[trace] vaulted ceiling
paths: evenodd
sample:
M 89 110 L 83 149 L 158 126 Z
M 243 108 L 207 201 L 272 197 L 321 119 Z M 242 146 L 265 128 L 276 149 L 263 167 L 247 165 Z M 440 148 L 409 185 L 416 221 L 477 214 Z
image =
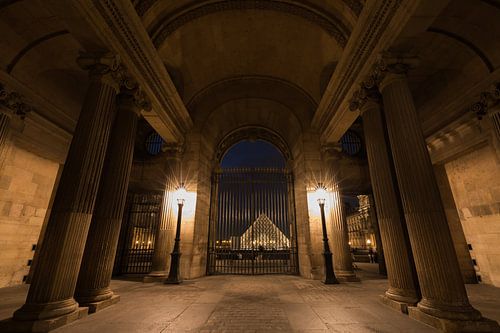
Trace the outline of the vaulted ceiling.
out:
M 321 103 L 332 76 L 346 55 L 353 38 L 360 29 L 360 25 L 370 14 L 363 10 L 374 3 L 358 0 L 132 0 L 122 5 L 132 11 L 161 62 L 172 80 L 195 125 L 199 127 L 209 119 L 216 119 L 210 114 L 222 109 L 227 115 L 229 105 L 247 105 L 261 111 L 265 105 L 276 105 L 277 114 L 291 113 L 280 121 L 285 125 L 292 115 L 294 123 L 307 128 Z M 394 52 L 412 54 L 420 58 L 420 65 L 410 73 L 410 83 L 426 134 L 430 134 L 467 111 L 467 105 L 447 107 L 455 102 L 475 94 L 491 81 L 500 79 L 500 0 L 452 0 L 420 1 L 414 0 L 402 3 L 419 2 L 418 8 L 390 48 Z M 45 117 L 70 133 L 74 127 L 87 86 L 87 76 L 75 63 L 78 52 L 92 44 L 92 39 L 82 33 L 93 29 L 75 8 L 80 1 L 7 0 L 0 4 L 0 28 L 2 32 L 0 59 L 2 74 L 22 83 L 57 107 L 57 111 L 39 110 Z M 331 119 L 335 119 L 336 109 L 327 109 Z M 78 22 L 81 29 L 75 30 L 74 22 Z M 234 112 L 246 112 L 239 106 Z

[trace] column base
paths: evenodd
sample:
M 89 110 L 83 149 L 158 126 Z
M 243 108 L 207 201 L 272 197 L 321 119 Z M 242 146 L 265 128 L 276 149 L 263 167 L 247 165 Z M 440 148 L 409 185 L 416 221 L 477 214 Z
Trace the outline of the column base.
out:
M 414 303 L 403 302 L 395 300 L 390 298 L 385 295 L 380 295 L 381 302 L 386 305 L 402 313 L 406 314 L 410 313 L 409 312 L 408 308 L 416 305 L 416 302 Z
M 360 279 L 356 276 L 354 272 L 339 272 L 335 271 L 335 275 L 338 281 L 341 282 L 360 282 Z
M 100 311 L 105 308 L 115 304 L 119 302 L 120 300 L 120 296 L 114 294 L 112 297 L 105 300 L 94 302 L 82 304 L 83 306 L 88 307 L 88 313 L 91 314 Z
M 462 333 L 473 332 L 496 333 L 500 332 L 500 327 L 497 322 L 486 318 L 481 318 L 477 320 L 455 320 L 436 317 L 422 311 L 417 307 L 408 307 L 408 313 L 410 317 L 442 331 L 445 332 L 464 332 Z
M 144 277 L 143 280 L 144 283 L 161 282 L 162 282 L 166 279 L 168 275 L 166 271 L 155 271 L 157 272 L 152 272 Z
M 165 279 L 163 283 L 166 284 L 181 284 L 182 282 L 182 280 L 180 279 Z
M 11 318 L 6 320 L 0 321 L 0 332 L 11 333 L 40 332 L 47 332 L 63 326 L 80 319 L 86 317 L 89 309 L 86 307 L 79 307 L 74 311 L 70 313 L 57 317 L 48 319 L 34 320 L 29 320 L 25 321 L 15 320 Z

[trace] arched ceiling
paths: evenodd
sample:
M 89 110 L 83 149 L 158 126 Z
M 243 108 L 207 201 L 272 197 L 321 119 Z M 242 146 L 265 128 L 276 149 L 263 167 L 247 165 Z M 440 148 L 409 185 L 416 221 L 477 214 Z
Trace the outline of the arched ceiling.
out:
M 470 88 L 478 84 L 500 68 L 500 19 L 500 2 L 485 0 L 472 1 L 468 0 L 452 0 L 447 5 L 426 30 L 396 43 L 393 48 L 394 52 L 414 55 L 419 58 L 419 65 L 410 72 L 410 84 L 417 108 L 420 112 L 420 116 L 424 124 L 424 132 L 429 133 L 434 131 L 444 124 L 459 116 L 462 110 L 458 110 L 458 114 L 443 113 L 439 106 L 445 105 L 458 96 L 466 94 Z
M 236 0 L 208 0 L 202 1 L 182 0 L 178 1 L 135 1 L 135 7 L 163 61 L 167 67 L 192 117 L 200 111 L 196 107 L 198 98 L 209 90 L 214 101 L 226 102 L 228 93 L 220 88 L 220 83 L 225 81 L 225 89 L 231 90 L 230 94 L 239 98 L 264 98 L 280 102 L 297 99 L 297 94 L 310 105 L 307 116 L 299 115 L 300 121 L 309 121 L 323 92 L 325 77 L 330 75 L 339 59 L 361 8 L 361 1 L 340 1 Z M 298 108 L 304 109 L 303 102 Z M 267 78 L 258 80 L 254 78 Z
M 20 82 L 29 87 L 65 112 L 67 117 L 76 122 L 87 85 L 87 74 L 77 66 L 76 61 L 81 47 L 69 32 L 63 21 L 38 2 L 17 0 L 5 1 L 0 6 L 0 28 L 2 35 L 0 42 L 0 65 L 2 70 Z M 73 126 L 63 119 L 55 119 L 53 114 L 43 114 L 49 119 L 53 120 L 63 128 L 71 131 Z

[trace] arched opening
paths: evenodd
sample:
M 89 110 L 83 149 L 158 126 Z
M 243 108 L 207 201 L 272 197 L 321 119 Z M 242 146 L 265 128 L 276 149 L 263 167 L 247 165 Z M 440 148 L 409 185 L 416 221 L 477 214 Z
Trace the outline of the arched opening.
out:
M 285 146 L 279 147 L 269 140 L 271 132 L 263 130 L 268 136 L 243 135 L 252 132 L 247 128 L 231 134 L 221 141 L 217 155 L 219 166 L 213 173 L 212 182 L 212 192 L 207 274 L 298 274 L 296 231 L 292 173 L 287 169 L 289 156 L 284 150 Z M 254 130 L 253 134 L 259 132 Z

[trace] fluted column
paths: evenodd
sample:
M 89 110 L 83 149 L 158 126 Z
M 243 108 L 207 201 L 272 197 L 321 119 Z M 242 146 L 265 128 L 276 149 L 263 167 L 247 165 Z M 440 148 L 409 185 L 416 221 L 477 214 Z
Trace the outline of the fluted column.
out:
M 338 159 L 342 158 L 341 154 L 338 150 L 339 147 L 322 147 L 327 165 L 331 186 L 331 199 L 330 211 L 326 213 L 331 222 L 330 227 L 329 237 L 331 241 L 334 265 L 334 269 L 335 275 L 339 281 L 359 281 L 354 272 L 350 250 L 349 241 L 347 220 L 341 194 L 341 189 L 336 175 L 338 164 Z
M 337 184 L 332 190 L 332 196 L 333 200 L 330 214 L 332 229 L 331 238 L 332 250 L 334 258 L 334 271 L 336 276 L 339 281 L 359 281 L 354 272 L 352 262 L 352 258 L 350 252 L 347 221 L 339 188 Z
M 453 325 L 455 321 L 460 321 L 459 326 L 469 325 L 464 321 L 478 321 L 482 315 L 470 305 L 464 285 L 441 201 L 439 192 L 418 116 L 408 84 L 406 74 L 408 63 L 398 58 L 394 63 L 385 62 L 387 73 L 379 86 L 382 93 L 390 144 L 404 212 L 418 276 L 422 297 L 417 309 L 409 308 L 411 316 L 435 326 L 438 321 L 440 326 Z
M 389 287 L 385 294 L 385 302 L 407 313 L 407 306 L 416 304 L 419 299 L 416 275 L 404 218 L 402 211 L 390 151 L 385 133 L 386 132 L 379 102 L 375 100 L 368 100 L 361 108 L 370 175 L 381 238 L 384 245 L 385 257 Z
M 49 219 L 43 243 L 40 249 L 37 267 L 24 305 L 14 313 L 14 320 L 19 321 L 33 321 L 60 317 L 78 312 L 78 305 L 73 298 L 86 238 L 93 211 L 115 108 L 115 101 L 117 86 L 108 74 L 117 67 L 116 58 L 112 56 L 103 56 L 95 57 L 83 56 L 78 60 L 81 66 L 90 70 L 90 83 L 72 141 Z
M 97 311 L 118 301 L 119 297 L 110 288 L 110 283 L 126 198 L 132 163 L 137 124 L 141 109 L 131 91 L 124 89 L 117 99 L 117 114 L 115 118 L 107 150 L 105 162 L 95 208 L 86 243 L 75 294 L 75 298 L 81 306 L 88 306 L 91 313 Z
M 152 271 L 144 278 L 144 282 L 162 281 L 168 277 L 168 268 L 170 264 L 170 253 L 173 246 L 173 242 L 175 230 L 175 216 L 173 216 L 173 206 L 174 202 L 173 193 L 175 190 L 176 185 L 174 181 L 177 175 L 176 171 L 178 167 L 180 149 L 170 149 L 167 155 L 171 157 L 167 159 L 165 189 L 164 191 L 160 221 L 155 238 L 153 258 L 152 261 Z
M 378 217 L 374 208 L 374 201 L 372 195 L 368 195 L 369 208 L 368 217 L 370 219 L 370 223 L 374 229 L 374 233 L 377 245 L 376 247 L 377 251 L 377 258 L 379 269 L 379 274 L 387 276 L 387 271 L 385 259 L 385 253 L 383 243 L 381 236 L 379 224 Z

